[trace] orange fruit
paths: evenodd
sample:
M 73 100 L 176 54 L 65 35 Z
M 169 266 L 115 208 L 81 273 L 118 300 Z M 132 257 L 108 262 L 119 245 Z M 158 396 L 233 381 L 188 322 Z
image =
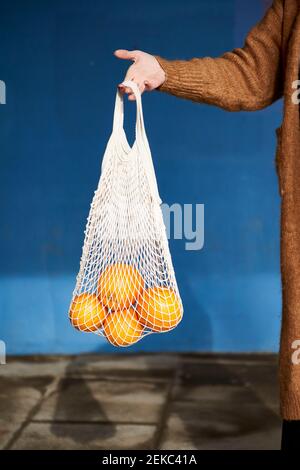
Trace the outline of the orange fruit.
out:
M 102 304 L 112 310 L 120 310 L 129 308 L 136 300 L 139 296 L 144 286 L 144 281 L 138 270 L 132 266 L 122 263 L 116 263 L 116 264 L 108 266 L 99 277 L 98 286 L 98 296 Z
M 95 294 L 83 293 L 74 298 L 69 313 L 69 317 L 71 322 L 74 327 L 81 331 L 95 331 L 101 327 L 104 320 L 107 314 L 106 310 L 100 302 L 98 298 Z
M 171 289 L 163 287 L 154 287 L 146 290 L 138 301 L 137 310 L 140 322 L 154 331 L 159 332 L 167 331 L 175 327 L 181 321 L 183 312 L 180 300 L 174 291 Z
M 144 327 L 138 320 L 137 314 L 133 308 L 129 309 L 111 312 L 104 321 L 103 326 L 104 333 L 110 343 L 116 346 L 126 346 L 131 345 L 138 341 L 142 334 Z

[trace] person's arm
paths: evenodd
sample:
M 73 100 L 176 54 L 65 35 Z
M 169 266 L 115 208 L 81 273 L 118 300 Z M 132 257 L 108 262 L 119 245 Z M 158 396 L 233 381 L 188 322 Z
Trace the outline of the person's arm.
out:
M 182 60 L 169 61 L 159 56 L 155 56 L 165 73 L 166 77 L 164 83 L 157 89 L 176 96 L 196 101 L 215 105 L 231 111 L 244 110 L 256 110 L 266 107 L 282 96 L 282 77 L 281 50 L 282 32 L 283 0 L 275 0 L 263 18 L 250 32 L 247 37 L 243 48 L 238 48 L 218 58 L 195 58 L 186 61 Z

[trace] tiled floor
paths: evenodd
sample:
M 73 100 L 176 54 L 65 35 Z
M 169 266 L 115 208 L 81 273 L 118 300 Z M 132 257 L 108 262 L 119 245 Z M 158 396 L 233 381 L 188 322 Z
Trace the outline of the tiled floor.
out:
M 277 357 L 272 355 L 133 354 L 63 357 L 23 358 L 9 358 L 7 364 L 0 367 L 0 449 L 183 449 L 278 449 L 280 445 L 280 420 L 278 412 L 277 371 Z

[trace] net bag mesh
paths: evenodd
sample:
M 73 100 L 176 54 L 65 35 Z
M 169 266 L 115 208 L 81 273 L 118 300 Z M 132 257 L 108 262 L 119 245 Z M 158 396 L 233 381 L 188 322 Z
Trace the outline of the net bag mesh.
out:
M 77 329 L 105 336 L 109 342 L 116 346 L 128 346 L 135 343 L 149 333 L 170 331 L 177 326 L 183 315 L 182 304 L 171 259 L 154 169 L 150 150 L 144 127 L 141 96 L 135 82 L 128 81 L 123 84 L 131 87 L 135 95 L 137 108 L 136 116 L 135 141 L 132 147 L 129 146 L 123 127 L 124 106 L 123 97 L 118 90 L 116 98 L 112 133 L 109 140 L 103 157 L 100 180 L 92 201 L 87 223 L 79 270 L 69 312 L 71 323 Z

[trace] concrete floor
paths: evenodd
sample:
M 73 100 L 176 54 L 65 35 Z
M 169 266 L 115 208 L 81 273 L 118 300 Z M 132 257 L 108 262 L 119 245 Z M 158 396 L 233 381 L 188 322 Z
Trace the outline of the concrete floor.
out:
M 70 357 L 8 358 L 7 365 L 0 365 L 1 386 L 0 391 L 0 449 L 160 449 L 166 450 L 209 449 L 278 449 L 280 445 L 280 424 L 276 373 L 277 359 L 275 355 L 226 355 L 168 354 L 96 355 Z

